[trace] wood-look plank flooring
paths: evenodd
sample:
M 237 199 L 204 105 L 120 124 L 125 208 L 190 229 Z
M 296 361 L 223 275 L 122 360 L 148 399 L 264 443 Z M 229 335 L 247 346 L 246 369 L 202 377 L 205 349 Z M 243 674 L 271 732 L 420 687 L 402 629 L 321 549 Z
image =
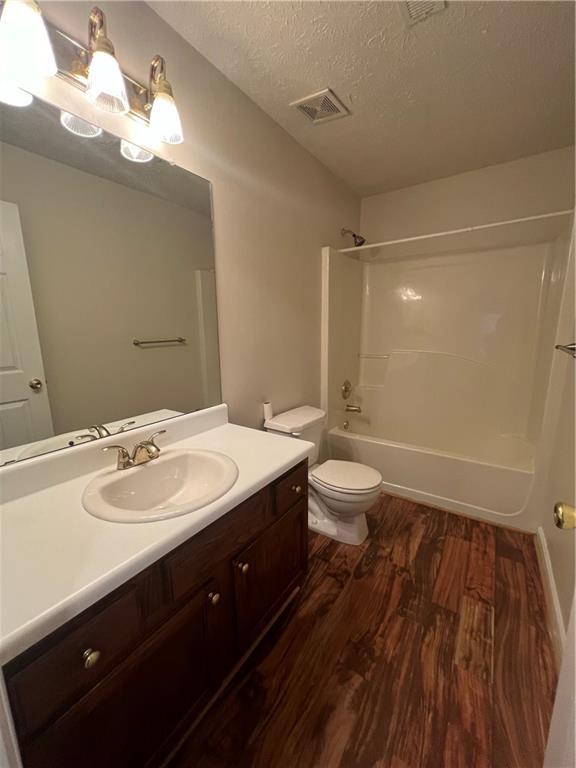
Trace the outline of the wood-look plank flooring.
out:
M 503 768 L 541 768 L 556 683 L 556 671 L 546 621 L 546 608 L 533 537 L 385 495 L 369 515 L 371 535 L 361 547 L 350 547 L 310 533 L 310 569 L 299 599 L 274 628 L 171 764 L 171 768 Z

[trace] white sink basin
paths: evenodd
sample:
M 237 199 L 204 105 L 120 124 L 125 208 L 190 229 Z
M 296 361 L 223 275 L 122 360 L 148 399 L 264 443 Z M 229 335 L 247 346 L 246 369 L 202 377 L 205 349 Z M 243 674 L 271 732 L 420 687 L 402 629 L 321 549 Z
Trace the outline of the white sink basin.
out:
M 226 493 L 234 484 L 238 475 L 238 468 L 234 461 L 222 453 L 204 450 L 176 450 L 164 449 L 159 458 L 137 467 L 124 470 L 111 469 L 94 478 L 85 489 L 82 499 L 83 507 L 92 515 L 113 522 L 150 522 L 187 514 L 213 502 Z

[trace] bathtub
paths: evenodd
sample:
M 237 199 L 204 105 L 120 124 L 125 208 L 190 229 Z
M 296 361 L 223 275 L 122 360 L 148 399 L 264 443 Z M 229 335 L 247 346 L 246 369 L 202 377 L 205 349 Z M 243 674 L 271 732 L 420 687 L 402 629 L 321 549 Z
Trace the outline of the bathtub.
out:
M 383 475 L 383 491 L 422 503 L 495 522 L 495 518 L 506 525 L 515 526 L 514 517 L 522 512 L 530 491 L 534 475 L 531 461 L 524 466 L 519 461 L 492 463 L 482 460 L 391 441 L 381 438 L 347 431 L 335 426 L 328 433 L 328 451 L 330 458 L 359 461 L 375 468 Z

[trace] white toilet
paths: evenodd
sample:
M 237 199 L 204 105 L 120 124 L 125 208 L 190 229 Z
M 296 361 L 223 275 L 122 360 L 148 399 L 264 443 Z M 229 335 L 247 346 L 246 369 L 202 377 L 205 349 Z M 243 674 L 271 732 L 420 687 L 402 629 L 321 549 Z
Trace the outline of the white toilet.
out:
M 350 461 L 328 460 L 318 465 L 318 457 L 326 416 L 323 410 L 309 406 L 302 406 L 268 418 L 263 426 L 268 431 L 309 441 L 314 444 L 309 453 L 309 492 L 308 523 L 310 529 L 344 543 L 361 544 L 368 535 L 366 512 L 376 502 L 381 490 L 382 477 L 378 471 L 360 463 Z

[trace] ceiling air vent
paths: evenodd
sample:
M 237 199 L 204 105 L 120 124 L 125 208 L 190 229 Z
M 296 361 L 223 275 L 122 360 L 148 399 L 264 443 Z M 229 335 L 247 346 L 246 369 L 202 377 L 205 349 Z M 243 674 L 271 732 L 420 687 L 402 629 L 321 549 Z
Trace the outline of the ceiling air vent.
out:
M 406 2 L 400 4 L 402 14 L 407 24 L 411 26 L 422 21 L 446 8 L 446 4 L 445 0 L 406 0 Z
M 335 95 L 332 90 L 328 88 L 299 100 L 292 102 L 289 106 L 297 108 L 302 113 L 314 124 L 317 124 L 347 116 L 350 112 Z

